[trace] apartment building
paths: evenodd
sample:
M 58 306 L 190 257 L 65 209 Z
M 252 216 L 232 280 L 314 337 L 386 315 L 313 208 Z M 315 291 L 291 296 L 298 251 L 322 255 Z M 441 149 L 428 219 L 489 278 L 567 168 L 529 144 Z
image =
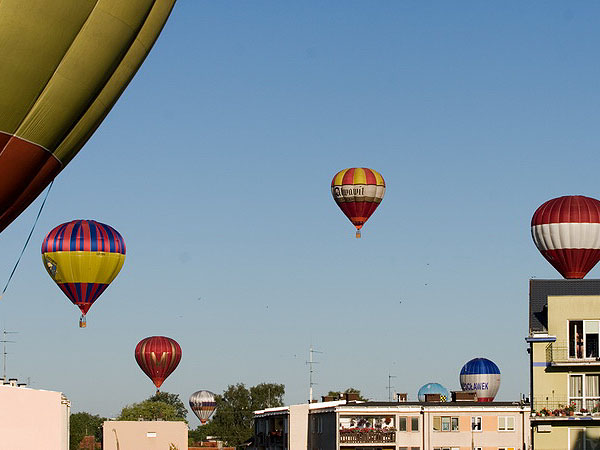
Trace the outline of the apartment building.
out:
M 255 427 L 254 448 L 262 450 L 369 450 L 465 450 L 469 449 L 494 450 L 525 450 L 529 448 L 530 438 L 530 405 L 519 402 L 496 402 L 484 403 L 473 401 L 441 402 L 437 401 L 415 402 L 360 402 L 332 401 L 255 411 Z M 297 415 L 302 415 L 301 421 Z
M 530 355 L 530 384 L 532 403 L 532 442 L 535 450 L 552 449 L 587 450 L 600 448 L 600 359 L 599 346 L 600 324 L 600 280 L 588 279 L 551 280 L 531 279 L 530 283 L 528 351 Z

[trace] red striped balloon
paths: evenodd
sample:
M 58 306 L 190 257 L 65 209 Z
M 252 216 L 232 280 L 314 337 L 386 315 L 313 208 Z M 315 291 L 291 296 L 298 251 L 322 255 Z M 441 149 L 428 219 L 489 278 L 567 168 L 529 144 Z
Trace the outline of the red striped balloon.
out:
M 545 258 L 567 279 L 581 279 L 593 268 L 600 259 L 600 201 L 593 198 L 582 196 L 564 196 L 547 201 L 538 208 L 533 216 L 531 224 L 532 237 L 537 247 Z
M 142 370 L 152 381 L 158 390 L 167 377 L 176 369 L 181 359 L 182 353 L 181 348 L 177 342 L 170 338 L 162 336 L 152 336 L 141 340 L 137 345 L 135 351 L 135 359 Z

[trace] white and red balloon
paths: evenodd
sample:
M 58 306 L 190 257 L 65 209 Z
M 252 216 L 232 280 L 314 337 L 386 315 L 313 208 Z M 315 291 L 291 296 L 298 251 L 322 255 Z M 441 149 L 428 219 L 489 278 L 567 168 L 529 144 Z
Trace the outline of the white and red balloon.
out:
M 567 279 L 581 279 L 593 268 L 600 259 L 600 201 L 593 198 L 582 196 L 564 196 L 547 201 L 538 208 L 532 217 L 531 228 L 532 236 L 535 244 L 545 258 Z

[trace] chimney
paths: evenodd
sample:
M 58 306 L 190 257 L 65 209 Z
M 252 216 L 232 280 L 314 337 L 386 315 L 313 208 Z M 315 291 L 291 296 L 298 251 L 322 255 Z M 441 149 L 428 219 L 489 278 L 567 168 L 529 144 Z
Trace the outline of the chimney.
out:
M 407 400 L 407 393 L 395 393 L 397 402 L 406 402 Z
M 476 392 L 453 391 L 452 391 L 452 401 L 456 402 L 465 401 L 477 401 L 477 396 Z
M 435 394 L 431 393 L 433 394 L 425 394 L 425 402 L 441 402 L 441 395 L 439 394 Z
M 334 401 L 334 397 L 332 396 L 322 396 L 322 402 L 327 402 Z
M 17 385 L 17 379 L 15 378 L 9 378 L 9 380 L 8 381 L 10 386 L 12 386 L 16 387 Z
M 346 393 L 346 401 L 349 402 L 354 402 L 359 400 L 359 394 L 357 393 Z

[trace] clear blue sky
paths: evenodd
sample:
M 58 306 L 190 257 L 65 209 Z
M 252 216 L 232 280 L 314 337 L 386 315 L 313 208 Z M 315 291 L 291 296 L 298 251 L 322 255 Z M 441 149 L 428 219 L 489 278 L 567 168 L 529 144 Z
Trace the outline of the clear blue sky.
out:
M 308 399 L 308 348 L 311 343 L 321 352 L 316 369 L 316 395 L 353 385 L 372 399 L 387 399 L 388 374 L 394 375 L 393 386 L 414 400 L 419 386 L 432 380 L 458 390 L 458 371 L 467 360 L 482 355 L 498 363 L 503 377 L 498 399 L 513 400 L 529 390 L 526 347 L 528 278 L 560 277 L 535 249 L 529 231 L 530 217 L 541 202 L 566 193 L 599 197 L 598 166 L 600 99 L 599 4 L 563 2 L 316 2 L 244 2 L 180 0 L 155 47 L 122 98 L 84 149 L 57 179 L 32 241 L 0 306 L 0 325 L 19 332 L 10 348 L 8 375 L 31 379 L 34 387 L 63 391 L 72 400 L 74 409 L 115 417 L 124 405 L 149 397 L 155 388 L 133 361 L 135 343 L 149 335 L 164 334 L 176 339 L 184 349 L 182 363 L 162 387 L 186 399 L 198 388 L 221 392 L 231 383 L 284 382 L 288 404 Z M 92 218 L 112 225 L 125 237 L 128 253 L 123 271 L 90 311 L 87 330 L 77 328 L 78 312 L 48 277 L 41 264 L 40 242 L 52 227 L 74 218 Z M 330 196 L 329 186 L 334 172 L 355 165 L 380 170 L 387 183 L 386 196 L 359 239 Z M 40 206 L 40 198 L 0 236 L 0 272 L 6 280 Z

